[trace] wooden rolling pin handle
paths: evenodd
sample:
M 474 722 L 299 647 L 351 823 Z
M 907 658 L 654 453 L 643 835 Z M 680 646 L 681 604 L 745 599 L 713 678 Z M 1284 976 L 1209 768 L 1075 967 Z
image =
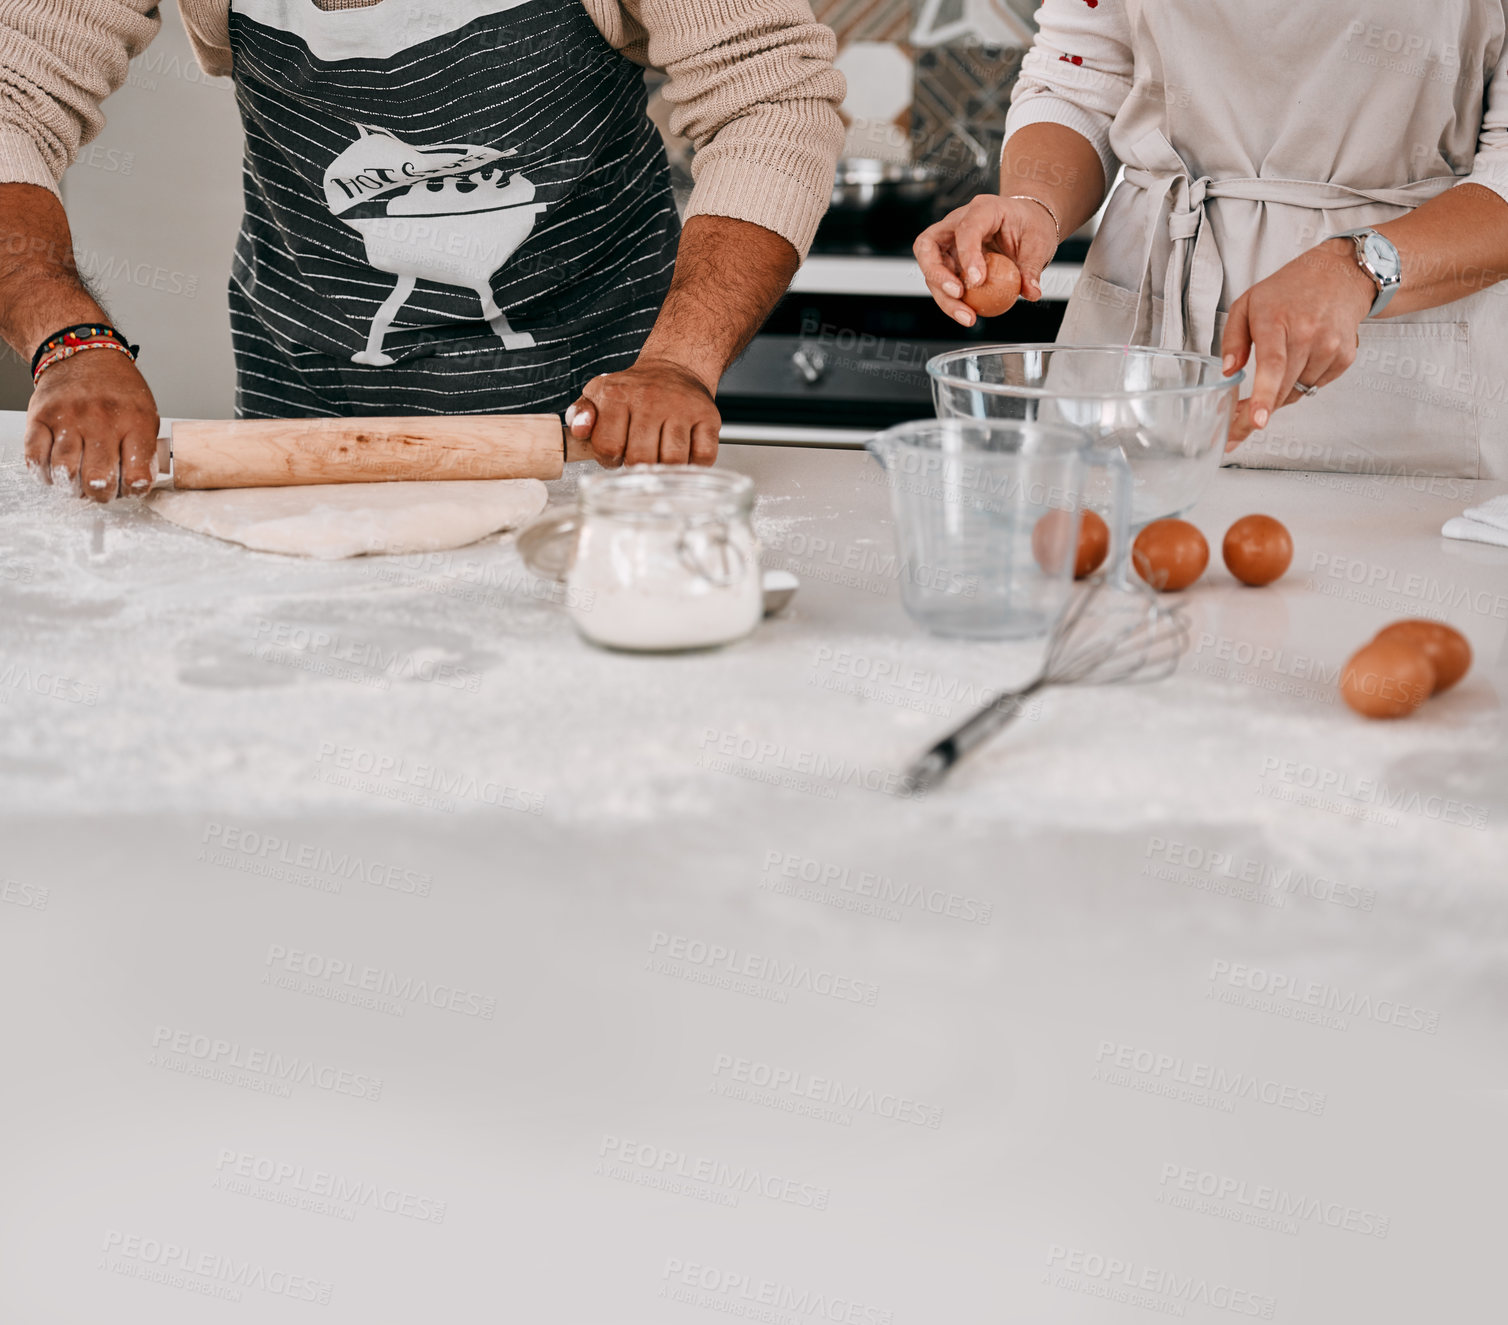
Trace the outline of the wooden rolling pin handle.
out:
M 569 446 L 558 415 L 460 415 L 176 422 L 173 426 L 171 453 L 174 486 L 181 489 L 264 487 L 364 482 L 540 478 L 560 478 Z

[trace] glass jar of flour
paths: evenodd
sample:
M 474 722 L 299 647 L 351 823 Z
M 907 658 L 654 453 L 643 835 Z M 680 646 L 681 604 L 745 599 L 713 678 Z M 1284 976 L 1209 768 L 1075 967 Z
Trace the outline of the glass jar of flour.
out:
M 753 482 L 745 475 L 693 466 L 649 465 L 587 474 L 580 481 L 578 506 L 548 513 L 519 536 L 519 550 L 533 571 L 567 583 L 566 607 L 581 634 L 598 645 L 633 651 L 677 651 L 725 644 L 748 635 L 764 615 L 757 543 L 752 529 Z

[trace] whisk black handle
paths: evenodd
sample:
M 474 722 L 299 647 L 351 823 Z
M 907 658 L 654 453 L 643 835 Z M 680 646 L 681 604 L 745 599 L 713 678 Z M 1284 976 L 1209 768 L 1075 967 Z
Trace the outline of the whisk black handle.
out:
M 907 788 L 913 793 L 924 791 L 939 783 L 960 759 L 999 731 L 1016 718 L 1025 706 L 1025 701 L 1044 683 L 1040 679 L 1026 688 L 999 696 L 941 739 L 907 769 L 904 777 Z

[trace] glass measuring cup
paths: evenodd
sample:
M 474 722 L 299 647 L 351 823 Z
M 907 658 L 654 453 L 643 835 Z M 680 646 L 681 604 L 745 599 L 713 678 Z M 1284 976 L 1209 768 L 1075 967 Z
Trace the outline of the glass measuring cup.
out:
M 936 634 L 986 639 L 1028 639 L 1046 635 L 1064 611 L 1071 593 L 1081 511 L 1100 506 L 1111 532 L 1109 577 L 1113 585 L 1125 585 L 1130 539 L 1131 473 L 1119 448 L 1097 448 L 1092 437 L 1079 429 L 1017 420 L 943 418 L 899 424 L 874 438 L 867 446 L 885 468 L 890 487 L 903 605 L 916 622 Z

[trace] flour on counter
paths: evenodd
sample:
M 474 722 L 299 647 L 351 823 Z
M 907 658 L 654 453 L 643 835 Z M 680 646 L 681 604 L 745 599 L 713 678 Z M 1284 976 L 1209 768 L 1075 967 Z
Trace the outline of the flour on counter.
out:
M 1339 663 L 1381 613 L 1322 595 L 1290 579 L 1261 592 L 1221 584 L 1213 571 L 1191 593 L 1196 643 L 1178 675 L 1156 685 L 1054 692 L 956 770 L 944 788 L 918 803 L 883 791 L 914 756 L 1022 670 L 1005 646 L 934 639 L 912 626 L 879 568 L 856 589 L 795 558 L 803 588 L 789 611 L 722 650 L 674 655 L 602 652 L 581 639 L 569 615 L 571 594 L 529 575 L 510 536 L 448 551 L 330 561 L 268 555 L 180 530 L 129 499 L 101 507 L 56 491 L 0 460 L 0 795 L 11 813 L 51 814 L 63 805 L 178 813 L 416 815 L 435 825 L 488 816 L 502 838 L 532 825 L 668 825 L 667 844 L 689 823 L 763 822 L 770 849 L 798 849 L 806 831 L 823 838 L 840 809 L 856 855 L 867 839 L 854 825 L 898 822 L 928 841 L 970 833 L 1000 840 L 1004 869 L 1013 835 L 1049 830 L 1144 833 L 1148 842 L 1207 825 L 1218 842 L 1243 832 L 1283 839 L 1284 848 L 1411 867 L 1449 847 L 1453 868 L 1500 872 L 1508 815 L 1503 768 L 1504 624 L 1496 615 L 1464 621 L 1482 663 L 1460 686 L 1402 724 L 1366 724 L 1311 685 L 1282 693 L 1205 670 L 1213 640 L 1229 635 Z M 820 536 L 845 549 L 886 535 L 873 509 L 828 522 L 826 501 L 803 509 L 761 501 L 754 520 L 766 544 Z M 1209 527 L 1291 490 L 1291 475 L 1235 474 L 1229 495 L 1208 513 Z M 552 502 L 570 501 L 579 467 L 546 485 Z M 1489 583 L 1475 562 L 1451 563 L 1462 584 Z M 797 459 L 814 468 L 830 459 L 813 452 Z

